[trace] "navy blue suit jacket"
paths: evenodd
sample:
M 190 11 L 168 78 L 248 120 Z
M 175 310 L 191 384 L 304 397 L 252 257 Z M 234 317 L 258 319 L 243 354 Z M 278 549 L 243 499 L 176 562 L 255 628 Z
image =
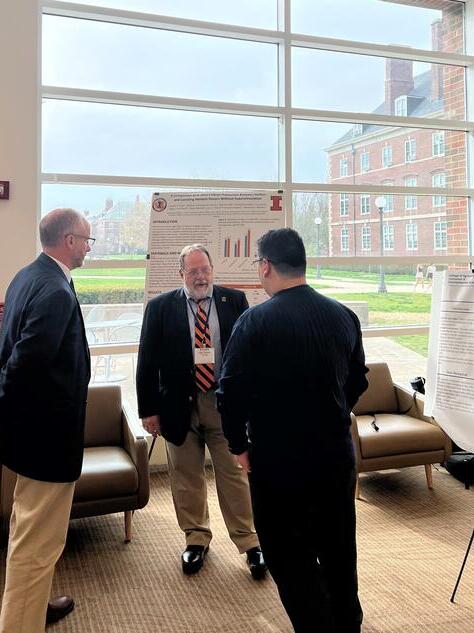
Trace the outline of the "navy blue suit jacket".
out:
M 145 311 L 139 348 L 137 368 L 137 390 L 139 415 L 142 419 L 159 413 L 163 437 L 176 445 L 182 445 L 190 428 L 190 418 L 196 395 L 196 389 L 194 379 L 194 364 L 187 308 L 187 300 L 183 288 L 158 295 L 148 303 Z M 214 297 L 219 323 L 222 352 L 224 352 L 236 319 L 249 307 L 243 291 L 214 286 Z
M 90 374 L 90 359 L 81 312 L 76 296 L 59 266 L 43 252 L 35 261 L 16 274 L 7 291 L 3 324 L 0 334 L 0 462 L 19 474 L 38 480 L 56 482 L 72 482 L 79 477 L 82 465 L 86 398 Z

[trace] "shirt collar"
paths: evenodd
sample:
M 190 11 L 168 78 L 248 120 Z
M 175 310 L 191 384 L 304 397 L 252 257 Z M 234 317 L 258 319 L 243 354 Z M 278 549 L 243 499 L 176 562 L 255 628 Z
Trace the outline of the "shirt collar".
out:
M 45 254 L 53 260 L 58 265 L 65 275 L 67 279 L 68 283 L 69 281 L 69 284 L 72 278 L 71 273 L 68 267 L 60 261 L 50 255 L 46 253 Z

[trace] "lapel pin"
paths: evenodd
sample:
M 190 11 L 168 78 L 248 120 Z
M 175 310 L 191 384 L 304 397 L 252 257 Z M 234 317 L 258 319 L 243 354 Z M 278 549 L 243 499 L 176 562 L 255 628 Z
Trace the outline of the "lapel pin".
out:
M 226 302 L 227 298 L 228 297 L 224 296 L 221 298 L 221 302 Z

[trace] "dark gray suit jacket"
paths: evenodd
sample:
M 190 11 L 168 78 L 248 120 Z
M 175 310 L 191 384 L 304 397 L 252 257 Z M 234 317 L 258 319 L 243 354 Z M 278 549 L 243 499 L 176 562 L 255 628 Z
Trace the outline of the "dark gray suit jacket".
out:
M 35 261 L 16 274 L 7 291 L 3 324 L 0 334 L 0 462 L 19 474 L 38 480 L 56 482 L 72 482 L 79 477 L 82 465 L 85 409 L 90 371 L 90 359 L 81 312 L 76 296 L 59 265 L 46 255 L 42 253 Z
M 145 311 L 139 348 L 137 370 L 137 389 L 139 414 L 141 418 L 159 414 L 162 432 L 165 439 L 177 445 L 182 445 L 190 428 L 190 417 L 196 396 L 196 389 L 194 379 L 194 366 L 187 308 L 187 300 L 183 288 L 157 295 L 149 302 Z M 249 307 L 243 291 L 214 286 L 214 298 L 219 322 L 222 352 L 224 352 L 236 319 Z

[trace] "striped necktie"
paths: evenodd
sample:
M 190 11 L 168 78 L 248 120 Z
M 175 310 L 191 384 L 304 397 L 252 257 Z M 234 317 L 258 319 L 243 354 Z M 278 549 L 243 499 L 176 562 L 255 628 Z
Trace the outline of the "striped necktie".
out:
M 197 304 L 197 311 L 195 317 L 195 348 L 202 348 L 211 347 L 211 343 L 210 330 L 208 322 L 208 317 L 204 309 L 203 304 L 206 299 L 201 299 Z M 214 387 L 214 364 L 195 364 L 195 379 L 196 385 L 201 392 L 207 392 Z

